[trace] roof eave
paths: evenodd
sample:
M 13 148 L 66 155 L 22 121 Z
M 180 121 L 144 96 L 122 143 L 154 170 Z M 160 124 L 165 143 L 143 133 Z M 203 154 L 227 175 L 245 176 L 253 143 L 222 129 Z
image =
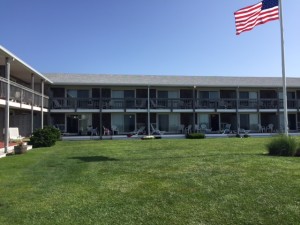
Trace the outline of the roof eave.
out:
M 18 57 L 2 46 L 0 44 L 0 50 L 1 50 L 8 56 L 6 57 L 10 57 L 17 61 L 33 73 L 37 75 L 43 79 L 47 82 L 51 84 L 53 84 L 53 82 L 42 74 L 33 68 Z

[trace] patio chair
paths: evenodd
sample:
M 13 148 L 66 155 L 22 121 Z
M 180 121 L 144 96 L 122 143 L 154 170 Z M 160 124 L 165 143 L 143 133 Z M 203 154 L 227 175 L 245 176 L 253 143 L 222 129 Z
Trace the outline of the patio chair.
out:
M 53 108 L 58 109 L 62 108 L 61 107 L 61 106 L 60 102 L 56 99 L 54 99 L 53 102 Z
M 143 100 L 136 100 L 136 108 L 138 109 L 142 109 L 146 108 L 146 103 L 147 103 L 146 99 L 141 99 Z
M 206 124 L 201 124 L 200 126 L 200 130 L 199 128 L 200 132 L 206 133 L 211 132 L 211 129 L 208 129 Z
M 260 124 L 258 124 L 258 132 L 260 133 L 264 133 L 265 131 L 265 127 L 264 127 Z
M 227 134 L 230 133 L 231 124 L 226 124 L 224 128 L 223 134 Z
M 150 101 L 152 107 L 156 109 L 162 108 L 166 108 L 166 105 L 162 105 L 161 102 L 159 104 L 159 100 L 154 101 L 152 98 Z
M 145 126 L 141 126 L 140 128 L 133 130 L 135 131 L 130 132 L 130 135 L 139 135 L 144 134 Z
M 185 127 L 182 123 L 180 126 L 179 124 L 178 132 L 182 134 L 184 133 L 184 129 Z
M 266 132 L 270 131 L 268 132 L 273 133 L 273 129 L 274 125 L 272 124 L 268 124 L 268 126 L 266 128 Z
M 119 134 L 119 131 L 116 125 L 112 125 L 111 127 L 112 131 L 112 134 Z
M 21 140 L 25 137 L 23 137 L 19 134 L 19 130 L 18 127 L 11 127 L 8 129 L 9 141 L 12 141 Z
M 21 92 L 17 91 L 15 93 L 15 99 L 18 103 L 21 99 Z
M 160 131 L 159 129 L 155 128 L 154 128 L 153 124 L 151 124 L 151 128 L 152 132 L 150 132 L 154 135 L 162 135 L 166 132 L 164 131 Z
M 200 128 L 198 124 L 195 124 L 194 129 L 194 131 L 198 133 L 200 130 Z
M 185 133 L 187 134 L 191 133 L 192 127 L 192 125 L 188 125 L 185 129 Z
M 111 133 L 109 129 L 103 126 L 103 135 L 110 135 Z
M 87 135 L 92 135 L 92 131 L 93 129 L 91 125 L 90 124 L 87 128 Z
M 98 131 L 97 126 L 95 129 L 94 127 L 91 131 L 91 134 L 92 136 L 95 135 L 97 136 L 98 135 Z

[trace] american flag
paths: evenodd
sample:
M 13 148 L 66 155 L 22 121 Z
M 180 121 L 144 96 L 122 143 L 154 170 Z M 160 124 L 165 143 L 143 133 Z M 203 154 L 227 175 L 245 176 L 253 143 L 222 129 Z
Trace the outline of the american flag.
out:
M 236 30 L 236 34 L 238 35 L 243 32 L 252 30 L 255 26 L 266 23 L 270 21 L 279 19 L 279 13 L 278 0 L 264 0 L 261 2 L 257 3 L 257 4 L 246 7 L 239 10 L 234 13 L 235 18 Z

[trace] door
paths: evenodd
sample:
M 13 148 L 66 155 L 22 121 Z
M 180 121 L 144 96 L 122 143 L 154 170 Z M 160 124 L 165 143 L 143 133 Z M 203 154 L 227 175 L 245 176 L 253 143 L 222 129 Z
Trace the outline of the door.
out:
M 161 114 L 159 115 L 158 116 L 159 130 L 164 131 L 169 131 L 169 115 L 165 114 Z
M 219 129 L 219 115 L 217 114 L 210 114 L 210 124 L 212 131 L 218 131 Z
M 240 128 L 243 129 L 248 130 L 250 129 L 249 120 L 249 114 L 240 114 Z
M 289 114 L 288 116 L 288 120 L 289 130 L 296 130 L 297 129 L 296 126 L 296 114 Z
M 79 120 L 78 115 L 68 115 L 67 118 L 67 132 L 70 133 L 74 133 L 74 134 L 76 133 L 77 135 L 78 131 L 78 124 Z
M 124 115 L 124 132 L 131 132 L 135 130 L 135 115 L 133 114 L 126 114 L 128 115 Z

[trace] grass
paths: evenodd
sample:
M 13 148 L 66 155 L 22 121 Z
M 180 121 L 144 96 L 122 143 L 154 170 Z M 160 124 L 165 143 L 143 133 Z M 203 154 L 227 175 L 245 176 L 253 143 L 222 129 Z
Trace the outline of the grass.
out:
M 131 224 L 155 225 L 168 224 L 176 225 L 199 224 L 300 224 L 300 157 L 268 157 L 265 146 L 271 139 L 251 138 L 245 139 L 231 138 L 229 139 L 180 140 L 152 140 L 104 141 L 58 142 L 54 147 L 37 149 L 22 155 L 7 157 L 0 160 L 0 224 L 42 225 L 47 224 L 120 224 L 124 225 Z

